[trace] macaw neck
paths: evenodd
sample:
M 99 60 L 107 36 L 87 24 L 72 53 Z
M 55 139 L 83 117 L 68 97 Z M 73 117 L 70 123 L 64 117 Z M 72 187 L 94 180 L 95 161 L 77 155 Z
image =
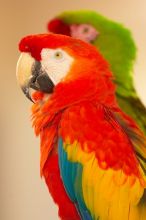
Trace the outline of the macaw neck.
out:
M 61 83 L 57 85 L 51 97 L 44 103 L 43 107 L 43 111 L 56 113 L 61 110 L 70 106 L 81 102 L 87 100 L 101 103 L 105 105 L 111 105 L 115 104 L 115 87 L 109 77 L 104 76 L 106 77 L 99 77 L 95 79 L 94 77 L 91 79 L 88 77 L 85 79 L 80 78 L 74 81 L 71 81 L 67 83 Z
M 52 95 L 47 99 L 43 100 L 44 99 L 44 95 L 36 92 L 38 95 L 38 101 L 34 104 L 32 110 L 33 120 L 34 127 L 37 124 L 36 134 L 38 134 L 38 130 L 42 128 L 42 126 L 46 126 L 46 123 L 50 123 L 56 116 L 57 115 L 61 114 L 65 109 L 70 107 L 71 106 L 76 105 L 84 101 L 91 102 L 98 104 L 101 104 L 110 108 L 117 106 L 115 96 L 115 87 L 110 78 L 106 76 L 102 77 L 94 78 L 95 77 L 80 78 L 74 81 L 71 81 L 67 83 L 61 83 L 56 86 L 54 91 Z M 38 118 L 40 118 L 41 119 L 40 128 L 39 127 L 37 122 L 36 124 L 35 118 L 38 122 Z

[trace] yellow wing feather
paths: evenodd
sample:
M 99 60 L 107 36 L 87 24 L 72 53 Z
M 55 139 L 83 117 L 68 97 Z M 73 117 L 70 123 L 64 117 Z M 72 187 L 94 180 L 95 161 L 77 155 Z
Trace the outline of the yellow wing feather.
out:
M 91 153 L 83 151 L 80 144 L 75 140 L 73 144 L 69 144 L 69 138 L 64 145 L 64 149 L 68 156 L 69 162 L 77 162 L 82 164 L 83 170 L 82 179 L 82 183 L 83 195 L 85 203 L 91 214 L 94 220 L 100 219 L 101 220 L 146 220 L 146 202 L 145 197 L 143 202 L 141 202 L 142 197 L 144 194 L 144 187 L 138 177 L 134 176 L 127 176 L 122 170 L 104 169 L 99 166 L 97 159 L 94 152 Z

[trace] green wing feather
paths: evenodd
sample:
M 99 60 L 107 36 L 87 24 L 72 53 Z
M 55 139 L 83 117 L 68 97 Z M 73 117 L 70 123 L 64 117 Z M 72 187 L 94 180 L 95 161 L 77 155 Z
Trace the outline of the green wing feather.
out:
M 136 47 L 130 31 L 120 24 L 112 21 L 106 18 L 95 12 L 91 11 L 67 11 L 58 16 L 58 18 L 62 19 L 65 23 L 70 24 L 90 24 L 98 30 L 99 34 L 98 38 L 92 43 L 99 49 L 102 54 L 108 61 L 111 69 L 114 74 L 115 78 L 115 82 L 117 86 L 116 96 L 119 104 L 123 111 L 132 117 L 139 125 L 146 135 L 146 110 L 139 98 L 134 87 L 132 75 L 134 62 L 136 58 Z

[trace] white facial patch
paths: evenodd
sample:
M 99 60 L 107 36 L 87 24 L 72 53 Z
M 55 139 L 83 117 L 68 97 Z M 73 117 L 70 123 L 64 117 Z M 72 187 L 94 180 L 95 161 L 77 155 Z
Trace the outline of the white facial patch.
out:
M 42 49 L 41 54 L 41 60 L 42 70 L 46 70 L 45 71 L 51 79 L 52 81 L 55 85 L 59 83 L 68 73 L 74 60 L 68 53 L 63 50 L 59 48 L 55 49 L 50 49 L 44 48 L 46 49 Z

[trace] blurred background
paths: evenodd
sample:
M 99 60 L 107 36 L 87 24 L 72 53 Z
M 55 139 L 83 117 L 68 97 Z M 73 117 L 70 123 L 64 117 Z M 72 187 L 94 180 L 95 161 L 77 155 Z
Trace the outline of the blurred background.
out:
M 0 111 L 0 139 L 1 143 L 0 148 L 0 219 L 3 220 L 51 220 L 58 220 L 57 209 L 49 195 L 44 181 L 40 179 L 39 172 L 39 140 L 35 137 L 30 120 L 30 111 L 31 103 L 24 97 L 17 84 L 15 74 L 16 64 L 19 54 L 18 47 L 18 43 L 21 38 L 26 35 L 31 34 L 46 32 L 46 27 L 47 21 L 65 10 L 90 9 L 95 10 L 101 14 L 125 25 L 132 31 L 138 50 L 138 57 L 136 62 L 134 79 L 136 88 L 144 104 L 146 105 L 146 18 L 146 0 L 57 0 L 15 0 L 11 1 L 5 0 L 0 0 L 0 28 L 1 32 L 0 41 L 0 100 L 1 106 Z

